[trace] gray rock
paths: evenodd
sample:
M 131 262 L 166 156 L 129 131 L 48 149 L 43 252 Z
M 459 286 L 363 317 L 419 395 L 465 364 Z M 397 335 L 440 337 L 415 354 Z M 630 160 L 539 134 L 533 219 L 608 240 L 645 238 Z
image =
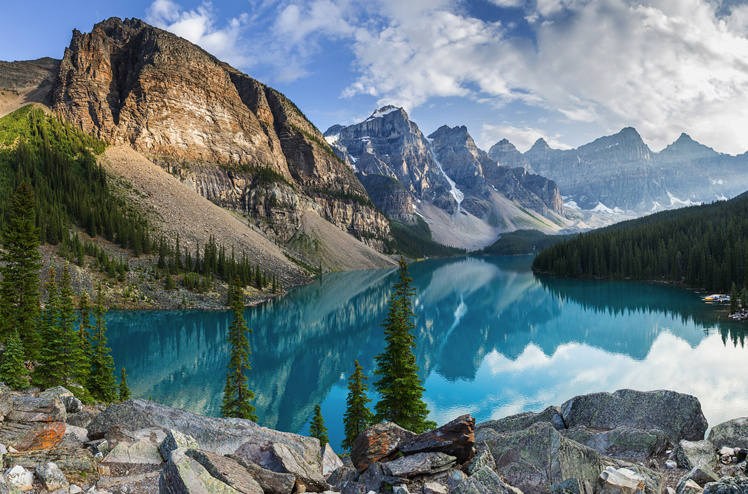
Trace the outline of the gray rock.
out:
M 665 463 L 665 468 L 671 470 L 677 468 L 677 462 L 674 460 L 666 460 Z
M 349 482 L 342 487 L 340 491 L 341 494 L 367 494 L 369 491 L 364 484 L 356 482 Z
M 679 468 L 683 468 L 689 470 L 700 464 L 707 466 L 711 469 L 715 469 L 717 462 L 715 448 L 709 440 L 693 441 L 681 440 L 674 451 L 675 455 L 675 459 Z
M 641 460 L 664 452 L 668 444 L 668 440 L 664 432 L 657 429 L 639 429 L 624 426 L 609 430 L 590 429 L 581 425 L 570 429 L 559 431 L 563 436 L 589 447 L 607 456 L 618 458 Z
M 439 452 L 433 453 L 418 453 L 411 455 L 402 457 L 390 462 L 386 463 L 385 466 L 391 476 L 406 478 L 411 478 L 418 475 L 429 475 L 445 471 L 452 467 L 456 461 L 456 457 Z
M 199 449 L 199 446 L 196 440 L 192 437 L 188 435 L 172 429 L 170 429 L 166 434 L 165 438 L 162 442 L 160 448 L 160 453 L 164 461 L 168 461 L 171 452 L 177 449 L 182 449 L 186 450 L 193 449 Z
M 492 469 L 485 467 L 477 472 L 472 476 L 461 482 L 456 484 L 453 488 L 452 494 L 512 494 L 512 491 L 508 485 L 504 483 L 498 475 Z
M 680 479 L 679 484 L 685 484 L 688 480 L 692 480 L 701 487 L 705 486 L 708 482 L 715 482 L 719 480 L 719 477 L 712 469 L 705 465 L 696 465 L 684 476 Z M 677 487 L 676 491 L 680 491 Z
M 701 494 L 704 490 L 697 483 L 692 480 L 687 480 L 687 481 L 680 483 L 676 489 L 676 494 Z
M 59 489 L 66 489 L 69 487 L 69 483 L 65 475 L 55 463 L 49 462 L 36 468 L 36 474 L 44 487 L 49 491 L 53 491 Z
M 71 425 L 72 424 L 66 423 L 66 428 L 65 435 L 72 434 L 80 442 L 88 442 L 87 429 L 83 428 Z
M 331 447 L 329 443 L 327 443 L 324 448 L 322 455 L 322 472 L 324 477 L 326 477 L 334 471 L 339 468 L 343 466 L 343 464 L 339 457 L 335 453 Z
M 468 415 L 463 415 L 434 430 L 426 432 L 415 437 L 400 445 L 399 449 L 405 456 L 417 453 L 434 452 L 439 452 L 456 457 L 458 463 L 463 464 L 474 454 L 475 435 L 474 437 L 475 419 Z
M 295 476 L 291 474 L 273 472 L 263 468 L 255 464 L 248 462 L 243 458 L 236 455 L 225 455 L 232 459 L 245 468 L 252 477 L 261 487 L 266 494 L 290 494 L 295 484 Z
M 588 482 L 579 480 L 577 478 L 571 478 L 553 485 L 550 489 L 550 494 L 594 494 L 594 489 Z
M 12 391 L 4 384 L 0 382 L 0 418 L 1 416 L 3 421 L 8 414 L 9 414 L 12 409 L 13 400 Z
M 384 482 L 384 478 L 390 473 L 385 469 L 380 462 L 374 462 L 363 472 L 361 474 L 358 480 L 358 483 L 365 486 L 367 491 L 378 491 L 382 486 Z
M 271 470 L 282 473 L 289 473 L 295 476 L 297 484 L 301 484 L 307 491 L 314 492 L 323 492 L 327 487 L 327 483 L 321 473 L 321 468 L 318 463 L 308 463 L 297 451 L 282 443 L 273 443 L 270 447 L 270 451 L 274 458 L 273 468 Z
M 184 450 L 177 450 L 172 452 L 170 457 L 159 478 L 159 494 L 239 494 L 236 490 L 211 476 L 206 469 L 196 461 L 186 455 Z
M 207 470 L 210 475 L 233 488 L 243 494 L 263 494 L 264 491 L 257 481 L 250 475 L 246 468 L 230 458 L 215 454 L 216 453 L 203 452 L 192 449 L 186 451 L 186 455 L 198 462 Z
M 94 416 L 92 413 L 85 411 L 80 412 L 71 414 L 68 414 L 67 418 L 66 423 L 76 427 L 87 428 L 94 418 Z
M 423 487 L 423 494 L 447 494 L 447 490 L 445 486 L 435 482 L 431 482 L 429 483 L 425 483 Z
M 748 478 L 744 477 L 722 477 L 718 482 L 708 483 L 704 488 L 704 494 L 748 494 Z
M 598 482 L 601 488 L 601 494 L 632 494 L 644 492 L 645 488 L 645 478 L 630 470 L 625 468 L 616 468 L 609 466 L 599 475 Z
M 339 490 L 342 486 L 348 482 L 355 482 L 358 478 L 359 475 L 356 469 L 351 467 L 341 466 L 330 474 L 327 479 L 328 484 L 331 485 Z
M 351 450 L 350 458 L 358 471 L 363 472 L 368 466 L 377 461 L 389 459 L 397 453 L 399 446 L 416 436 L 415 434 L 391 422 L 382 422 L 373 425 L 368 428 L 357 437 Z
M 664 432 L 669 441 L 674 444 L 683 439 L 694 441 L 702 440 L 707 427 L 707 422 L 702 412 L 698 399 L 693 396 L 665 390 L 644 392 L 624 389 L 611 393 L 597 393 L 578 396 L 564 403 L 561 407 L 562 418 L 568 428 L 579 426 L 598 429 L 612 429 L 623 426 L 642 429 L 658 429 Z
M 486 447 L 477 452 L 475 456 L 466 464 L 463 470 L 469 475 L 471 475 L 485 467 L 495 468 L 495 461 L 489 449 Z
M 200 450 L 222 454 L 236 454 L 265 468 L 276 462 L 270 450 L 271 444 L 283 444 L 292 449 L 303 458 L 306 463 L 316 471 L 322 472 L 319 441 L 311 438 L 264 428 L 249 420 L 206 417 L 145 400 L 128 400 L 127 402 L 110 406 L 93 420 L 88 428 L 90 438 L 97 439 L 116 426 L 132 431 L 154 427 L 164 431 L 175 430 L 192 437 L 197 441 Z
M 392 490 L 393 494 L 410 494 L 409 490 L 404 486 L 394 486 Z
M 724 446 L 735 448 L 748 448 L 748 416 L 727 421 L 717 425 L 712 428 L 707 439 L 713 444 L 716 449 L 720 449 Z
M 566 428 L 561 415 L 559 407 L 549 406 L 540 413 L 526 412 L 510 416 L 497 420 L 492 420 L 475 425 L 476 439 L 478 443 L 477 433 L 483 429 L 490 429 L 499 433 L 511 433 L 521 431 L 538 422 L 550 422 L 558 431 Z
M 23 494 L 23 491 L 15 485 L 11 483 L 0 483 L 0 494 Z
M 668 487 L 665 488 L 664 493 L 665 494 L 677 494 L 674 488 L 668 486 Z
M 55 386 L 57 387 L 50 388 L 39 394 L 39 398 L 52 398 L 56 396 L 63 402 L 67 413 L 76 413 L 81 412 L 83 408 L 82 403 L 79 399 L 77 399 L 71 391 L 61 386 Z
M 162 457 L 157 446 L 149 441 L 144 440 L 140 440 L 131 444 L 123 442 L 118 443 L 106 456 L 102 463 L 150 464 L 153 465 L 158 465 L 162 463 Z
M 33 474 L 20 465 L 16 465 L 7 470 L 4 475 L 7 482 L 14 485 L 24 492 L 32 489 L 33 485 Z
M 478 445 L 485 442 L 490 439 L 499 436 L 499 433 L 493 429 L 489 427 L 478 428 L 476 425 L 475 440 L 475 444 Z
M 42 398 L 38 398 L 26 396 L 15 396 L 13 399 L 13 410 L 7 415 L 6 420 L 17 422 L 66 422 L 67 416 L 64 405 L 60 399 L 55 396 Z

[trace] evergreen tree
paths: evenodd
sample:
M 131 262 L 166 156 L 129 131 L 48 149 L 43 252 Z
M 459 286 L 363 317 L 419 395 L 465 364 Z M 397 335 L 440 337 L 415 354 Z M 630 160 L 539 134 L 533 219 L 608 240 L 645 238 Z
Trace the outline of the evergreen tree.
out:
M 221 407 L 221 416 L 248 419 L 256 422 L 255 408 L 251 403 L 254 398 L 254 394 L 249 388 L 246 372 L 251 370 L 248 354 L 250 353 L 247 335 L 252 330 L 248 330 L 243 314 L 245 309 L 240 279 L 233 282 L 232 308 L 234 318 L 229 329 L 227 340 L 229 344 L 229 362 L 226 383 L 224 390 L 223 403 Z
M 741 295 L 741 305 L 743 309 L 748 309 L 748 288 L 743 288 Z
M 171 265 L 169 265 L 166 270 L 166 274 L 165 287 L 166 290 L 171 290 L 175 289 L 175 283 L 171 275 Z
M 76 372 L 81 384 L 87 383 L 90 372 L 92 354 L 91 343 L 91 334 L 92 328 L 90 320 L 90 312 L 91 310 L 89 297 L 87 293 L 83 292 L 79 299 L 79 327 L 78 332 L 80 351 L 79 355 L 80 359 L 76 365 L 77 369 Z
M 324 424 L 324 420 L 321 413 L 321 408 L 319 404 L 315 406 L 313 418 L 310 425 L 310 436 L 316 438 L 320 441 L 320 445 L 323 449 L 329 441 L 327 434 L 327 429 Z
M 26 358 L 32 360 L 37 358 L 40 340 L 36 327 L 40 309 L 39 294 L 39 277 L 38 272 L 41 267 L 41 256 L 39 252 L 39 231 L 36 226 L 35 199 L 31 190 L 24 181 L 17 189 L 12 199 L 6 228 L 3 234 L 3 250 L 0 254 L 2 281 L 0 285 L 0 339 L 4 341 L 15 331 L 22 341 Z
M 107 346 L 106 327 L 104 302 L 103 298 L 102 285 L 98 283 L 96 303 L 94 310 L 94 317 L 95 321 L 91 344 L 92 348 L 91 363 L 91 369 L 88 381 L 88 389 L 95 400 L 110 403 L 116 400 L 116 381 L 113 373 L 114 369 L 113 359 L 110 354 L 110 350 Z
M 121 373 L 121 378 L 119 388 L 119 398 L 121 402 L 129 400 L 131 396 L 131 393 L 127 384 L 127 377 L 126 370 L 123 366 Z
M 356 439 L 372 422 L 373 416 L 367 405 L 372 400 L 366 396 L 366 392 L 369 388 L 365 382 L 369 377 L 363 376 L 362 367 L 356 359 L 354 372 L 348 379 L 348 389 L 349 391 L 346 402 L 346 411 L 344 415 L 344 422 L 345 436 L 342 446 L 344 450 L 351 450 Z
M 12 389 L 17 390 L 28 387 L 29 383 L 29 372 L 24 363 L 23 352 L 23 345 L 18 335 L 17 330 L 13 330 L 6 342 L 6 348 L 0 364 L 0 380 Z
M 58 355 L 57 359 L 62 363 L 63 368 L 61 385 L 68 386 L 73 381 L 84 384 L 88 373 L 84 371 L 81 377 L 76 373 L 81 370 L 80 365 L 85 356 L 79 333 L 75 326 L 77 317 L 68 262 L 63 269 L 63 274 L 59 294 L 59 319 L 61 344 L 57 351 Z
M 48 279 L 46 285 L 48 296 L 41 322 L 41 328 L 44 344 L 40 350 L 38 358 L 41 365 L 36 368 L 33 376 L 35 383 L 45 388 L 53 387 L 61 384 L 65 370 L 63 362 L 58 359 L 59 348 L 63 345 L 63 340 L 60 323 L 60 296 L 54 267 L 50 266 L 48 273 Z
M 739 295 L 737 287 L 735 283 L 732 283 L 731 291 L 730 296 L 730 314 L 733 314 L 737 312 L 739 307 Z
M 417 374 L 418 368 L 413 351 L 415 340 L 412 332 L 415 328 L 411 297 L 416 293 L 411 285 L 412 279 L 408 275 L 408 266 L 402 256 L 399 261 L 399 280 L 394 286 L 394 294 L 389 307 L 388 314 L 383 324 L 386 344 L 384 352 L 376 356 L 377 368 L 374 373 L 381 377 L 374 386 L 382 397 L 375 407 L 376 412 L 375 421 L 391 421 L 406 429 L 419 434 L 436 427 L 435 422 L 427 420 L 429 412 L 422 396 L 425 390 Z

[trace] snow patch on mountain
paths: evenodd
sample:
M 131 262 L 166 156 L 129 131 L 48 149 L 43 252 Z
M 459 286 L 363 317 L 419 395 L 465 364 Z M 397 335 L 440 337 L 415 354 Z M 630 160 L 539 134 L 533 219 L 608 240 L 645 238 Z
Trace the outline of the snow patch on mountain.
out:
M 331 145 L 335 144 L 339 140 L 340 136 L 340 134 L 334 134 L 336 135 L 326 136 L 325 135 L 325 139 L 327 143 Z
M 432 157 L 434 161 L 437 165 L 442 174 L 445 178 L 449 184 L 451 188 L 450 192 L 452 196 L 453 196 L 457 203 L 457 211 L 460 211 L 460 207 L 461 203 L 464 199 L 464 193 L 457 188 L 455 182 L 447 175 L 442 166 L 442 165 L 436 156 L 436 153 L 433 146 L 433 139 L 427 139 L 429 143 L 429 147 Z
M 670 205 L 671 207 L 675 206 L 682 207 L 697 205 L 701 205 L 703 202 L 694 202 L 690 200 L 686 200 L 684 201 L 679 199 L 672 194 L 667 190 L 668 197 L 670 198 Z
M 399 110 L 400 108 L 392 106 L 388 106 L 377 110 L 366 120 L 371 120 L 376 118 L 380 118 L 391 113 Z
M 612 209 L 606 206 L 601 202 L 599 202 L 597 206 L 590 211 L 601 213 L 612 214 L 616 215 L 624 213 L 624 212 L 621 208 L 616 207 Z

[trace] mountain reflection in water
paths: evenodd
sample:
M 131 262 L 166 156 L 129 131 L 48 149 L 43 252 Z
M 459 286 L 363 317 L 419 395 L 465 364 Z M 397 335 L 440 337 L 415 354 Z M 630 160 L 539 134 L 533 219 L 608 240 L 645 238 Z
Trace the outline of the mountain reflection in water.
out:
M 433 419 L 441 424 L 462 413 L 470 413 L 480 421 L 561 403 L 574 395 L 629 387 L 642 390 L 666 388 L 698 395 L 710 424 L 748 414 L 748 378 L 738 371 L 748 356 L 744 347 L 744 324 L 717 321 L 713 307 L 703 305 L 696 294 L 682 289 L 644 283 L 573 280 L 535 276 L 530 270 L 531 257 L 469 257 L 417 262 L 409 267 L 417 292 L 413 305 L 418 316 L 416 356 Z M 251 332 L 250 385 L 256 395 L 255 405 L 261 425 L 287 431 L 305 433 L 315 405 L 320 403 L 332 444 L 337 450 L 342 439 L 347 380 L 356 359 L 362 364 L 372 390 L 374 358 L 384 346 L 381 324 L 397 274 L 395 270 L 332 273 L 263 305 L 245 310 Z M 219 415 L 227 361 L 226 336 L 231 312 L 178 311 L 112 312 L 108 315 L 109 340 L 118 370 L 125 365 L 133 395 L 208 415 Z

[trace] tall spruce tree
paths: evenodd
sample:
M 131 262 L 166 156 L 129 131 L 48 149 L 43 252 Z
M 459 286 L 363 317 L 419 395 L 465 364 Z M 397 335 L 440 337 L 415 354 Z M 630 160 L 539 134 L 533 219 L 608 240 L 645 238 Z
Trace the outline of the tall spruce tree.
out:
M 38 272 L 41 267 L 41 256 L 39 252 L 39 231 L 36 226 L 35 199 L 31 190 L 24 181 L 17 189 L 11 201 L 9 216 L 2 240 L 3 250 L 0 254 L 2 281 L 0 285 L 0 340 L 5 341 L 15 330 L 23 344 L 25 358 L 30 360 L 37 359 L 41 340 L 36 328 L 40 310 L 39 293 L 39 277 Z
M 226 382 L 221 410 L 221 417 L 242 418 L 257 421 L 254 407 L 251 403 L 254 399 L 254 393 L 248 388 L 248 378 L 246 374 L 251 369 L 248 355 L 250 352 L 247 335 L 251 331 L 247 327 L 243 314 L 245 309 L 240 279 L 235 279 L 233 283 L 232 308 L 234 318 L 230 326 L 227 339 L 229 346 L 229 362 Z
M 72 381 L 85 386 L 88 371 L 81 368 L 81 362 L 84 358 L 84 352 L 79 332 L 76 326 L 77 316 L 68 262 L 64 267 L 59 293 L 59 318 L 61 345 L 57 350 L 58 358 L 64 368 L 61 384 L 67 387 Z M 79 371 L 84 375 L 78 375 Z
M 127 384 L 127 379 L 126 369 L 123 367 L 121 371 L 121 376 L 119 388 L 119 398 L 121 402 L 129 400 L 131 396 L 131 393 Z
M 14 329 L 10 336 L 6 341 L 6 348 L 0 363 L 0 380 L 13 390 L 18 390 L 28 387 L 29 383 L 29 372 L 24 363 L 23 346 L 18 334 L 17 330 Z
M 322 448 L 329 442 L 329 438 L 327 434 L 327 429 L 324 424 L 324 419 L 321 413 L 321 407 L 318 403 L 314 410 L 314 414 L 310 426 L 310 436 L 318 439 Z
M 60 322 L 60 295 L 58 286 L 56 282 L 56 274 L 54 266 L 50 266 L 46 286 L 48 297 L 41 320 L 41 330 L 44 342 L 38 354 L 38 361 L 42 364 L 35 368 L 33 378 L 35 383 L 44 388 L 54 387 L 61 384 L 65 368 L 63 362 L 58 359 L 58 352 L 63 343 Z
M 385 350 L 375 357 L 377 368 L 374 373 L 381 378 L 373 385 L 382 397 L 375 407 L 376 414 L 375 421 L 391 421 L 406 429 L 419 434 L 436 427 L 436 423 L 427 419 L 429 412 L 422 397 L 425 390 L 417 374 L 418 368 L 413 350 L 415 343 L 413 332 L 415 328 L 411 298 L 415 293 L 415 289 L 411 286 L 412 280 L 408 275 L 408 266 L 402 256 L 399 261 L 399 280 L 394 286 L 394 294 L 390 303 L 388 314 L 383 324 L 386 344 Z
M 94 325 L 91 343 L 91 368 L 88 380 L 88 389 L 95 400 L 108 403 L 114 402 L 117 398 L 116 391 L 116 381 L 114 375 L 114 362 L 107 344 L 105 313 L 102 286 L 99 282 L 97 289 L 96 304 L 94 308 Z
M 369 377 L 363 376 L 362 367 L 356 359 L 354 373 L 348 378 L 348 389 L 349 391 L 346 402 L 346 411 L 344 415 L 344 426 L 345 436 L 342 446 L 344 450 L 350 450 L 358 436 L 372 423 L 373 415 L 367 406 L 372 400 L 366 396 L 366 392 L 369 388 L 365 382 Z
M 90 299 L 87 293 L 83 292 L 79 299 L 79 328 L 78 335 L 80 339 L 81 355 L 81 359 L 77 365 L 78 369 L 78 376 L 86 376 L 83 382 L 87 382 L 90 371 L 90 363 L 92 355 L 91 342 L 91 333 L 92 329 L 90 317 L 91 313 Z

